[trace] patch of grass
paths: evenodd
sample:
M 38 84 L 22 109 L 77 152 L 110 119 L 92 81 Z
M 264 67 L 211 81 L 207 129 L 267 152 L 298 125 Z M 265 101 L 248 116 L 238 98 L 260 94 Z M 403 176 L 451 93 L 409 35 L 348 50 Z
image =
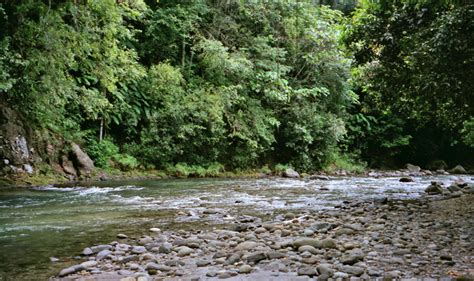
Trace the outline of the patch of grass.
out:
M 331 157 L 329 164 L 322 170 L 326 172 L 331 173 L 338 171 L 344 171 L 352 173 L 359 174 L 363 173 L 366 169 L 367 165 L 366 163 L 356 159 L 356 157 L 352 155 L 346 154 L 334 153 Z

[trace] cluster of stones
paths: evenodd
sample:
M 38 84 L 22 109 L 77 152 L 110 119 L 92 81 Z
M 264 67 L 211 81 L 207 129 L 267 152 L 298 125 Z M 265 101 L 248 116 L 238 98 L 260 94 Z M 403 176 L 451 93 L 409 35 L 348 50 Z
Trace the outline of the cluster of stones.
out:
M 263 222 L 258 218 L 246 216 L 239 217 L 234 224 L 226 229 L 203 231 L 161 231 L 153 227 L 149 235 L 135 238 L 122 234 L 117 235 L 118 240 L 106 245 L 99 245 L 84 249 L 83 256 L 86 260 L 80 264 L 62 270 L 58 276 L 66 279 L 111 278 L 122 281 L 176 279 L 193 280 L 237 278 L 252 280 L 300 280 L 315 279 L 320 280 L 344 278 L 363 279 L 386 278 L 416 278 L 425 277 L 436 278 L 468 276 L 473 275 L 474 226 L 472 222 L 474 209 L 472 202 L 474 196 L 469 194 L 460 197 L 437 201 L 421 200 L 411 202 L 399 201 L 386 203 L 362 202 L 344 203 L 333 210 L 319 211 L 303 210 L 297 214 L 289 213 L 278 215 L 271 221 Z

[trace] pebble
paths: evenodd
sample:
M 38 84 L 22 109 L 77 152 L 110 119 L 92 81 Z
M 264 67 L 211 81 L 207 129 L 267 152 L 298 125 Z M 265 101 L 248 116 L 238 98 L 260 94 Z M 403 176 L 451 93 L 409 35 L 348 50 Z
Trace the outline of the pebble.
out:
M 243 266 L 239 267 L 239 273 L 243 274 L 247 274 L 251 272 L 252 272 L 253 268 L 252 266 L 245 264 L 246 265 L 241 265 Z

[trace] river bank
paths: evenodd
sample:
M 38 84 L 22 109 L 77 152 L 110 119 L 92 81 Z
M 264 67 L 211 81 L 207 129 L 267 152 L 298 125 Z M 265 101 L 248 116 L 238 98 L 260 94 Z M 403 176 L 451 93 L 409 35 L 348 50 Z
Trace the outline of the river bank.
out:
M 474 237 L 474 195 L 467 194 L 454 197 L 436 196 L 423 196 L 415 200 L 347 201 L 328 210 L 303 210 L 278 215 L 268 220 L 250 216 L 237 216 L 227 228 L 206 229 L 196 228 L 173 231 L 162 231 L 157 228 L 151 228 L 148 235 L 139 237 L 129 236 L 125 233 L 117 233 L 117 239 L 109 244 L 92 246 L 84 249 L 79 265 L 63 269 L 55 280 L 84 280 L 108 278 L 112 280 L 198 280 L 217 279 L 240 280 L 297 280 L 359 277 L 363 279 L 384 278 L 461 278 L 472 279 L 474 275 L 473 245 Z

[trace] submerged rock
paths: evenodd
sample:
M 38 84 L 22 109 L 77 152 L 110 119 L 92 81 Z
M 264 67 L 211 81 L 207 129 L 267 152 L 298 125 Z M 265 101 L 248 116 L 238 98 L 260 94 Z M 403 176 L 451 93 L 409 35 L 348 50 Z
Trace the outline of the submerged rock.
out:
M 456 166 L 450 170 L 449 169 L 449 173 L 454 174 L 467 174 L 467 172 L 463 166 L 459 165 Z

